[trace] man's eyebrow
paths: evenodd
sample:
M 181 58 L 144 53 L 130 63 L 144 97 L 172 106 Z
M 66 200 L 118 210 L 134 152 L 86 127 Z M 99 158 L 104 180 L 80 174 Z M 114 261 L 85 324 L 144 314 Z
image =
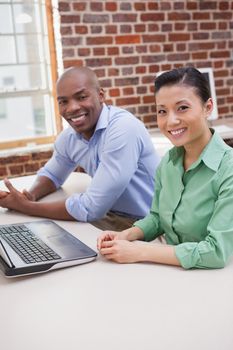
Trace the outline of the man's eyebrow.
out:
M 85 88 L 81 88 L 83 89 L 77 91 L 72 95 L 74 96 L 79 95 L 85 92 L 86 92 L 87 89 Z M 65 99 L 68 97 L 66 96 L 59 96 L 58 95 L 57 100 L 61 99 Z

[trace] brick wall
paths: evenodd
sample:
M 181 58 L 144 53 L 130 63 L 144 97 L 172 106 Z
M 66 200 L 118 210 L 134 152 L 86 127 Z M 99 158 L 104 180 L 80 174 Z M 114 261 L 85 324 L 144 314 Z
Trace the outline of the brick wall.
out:
M 38 152 L 27 152 L 24 154 L 18 155 L 0 156 L 0 179 L 7 177 L 11 178 L 14 177 L 25 175 L 35 174 L 39 169 L 40 167 L 44 165 L 47 160 L 51 157 L 53 151 L 42 151 Z
M 61 17 L 61 29 L 64 66 L 85 65 L 93 68 L 99 77 L 106 91 L 108 102 L 128 109 L 137 115 L 148 127 L 155 126 L 153 88 L 153 82 L 156 72 L 186 65 L 193 65 L 197 67 L 212 67 L 214 71 L 219 117 L 233 117 L 233 1 L 224 1 L 220 0 L 210 1 L 203 0 L 189 1 L 94 1 L 87 0 L 85 1 L 59 1 L 59 9 Z

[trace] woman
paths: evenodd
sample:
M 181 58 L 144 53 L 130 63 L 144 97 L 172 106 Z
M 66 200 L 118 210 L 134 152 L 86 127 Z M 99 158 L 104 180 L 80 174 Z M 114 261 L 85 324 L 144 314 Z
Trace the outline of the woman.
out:
M 102 233 L 98 239 L 98 248 L 101 254 L 110 260 L 123 263 L 139 262 L 144 261 L 181 266 L 186 269 L 193 268 L 223 268 L 233 253 L 233 150 L 223 142 L 219 135 L 208 127 L 207 119 L 211 112 L 213 107 L 207 82 L 201 73 L 194 68 L 187 67 L 173 70 L 162 74 L 155 81 L 155 95 L 157 119 L 158 125 L 162 133 L 175 145 L 163 158 L 156 173 L 156 185 L 154 197 L 150 213 L 143 219 L 136 222 L 133 227 L 121 232 L 106 231 Z M 139 242 L 138 240 L 151 241 L 158 237 L 164 237 L 167 244 Z

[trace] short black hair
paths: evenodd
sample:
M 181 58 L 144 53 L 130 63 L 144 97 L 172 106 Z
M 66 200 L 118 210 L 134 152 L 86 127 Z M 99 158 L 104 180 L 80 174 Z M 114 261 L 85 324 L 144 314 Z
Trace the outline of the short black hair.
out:
M 182 68 L 178 68 L 167 71 L 156 77 L 155 82 L 155 95 L 162 87 L 166 86 L 178 84 L 183 84 L 194 88 L 197 94 L 204 103 L 211 97 L 209 85 L 207 80 L 203 74 L 200 71 L 193 67 L 184 67 Z

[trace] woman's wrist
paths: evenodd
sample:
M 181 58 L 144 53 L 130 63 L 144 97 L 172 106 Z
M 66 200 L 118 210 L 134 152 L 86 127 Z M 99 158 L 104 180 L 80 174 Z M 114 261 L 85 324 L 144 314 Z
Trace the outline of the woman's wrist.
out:
M 144 234 L 142 230 L 139 228 L 135 226 L 133 227 L 132 227 L 121 232 L 123 233 L 126 240 L 131 241 L 138 240 L 142 240 L 144 238 Z

